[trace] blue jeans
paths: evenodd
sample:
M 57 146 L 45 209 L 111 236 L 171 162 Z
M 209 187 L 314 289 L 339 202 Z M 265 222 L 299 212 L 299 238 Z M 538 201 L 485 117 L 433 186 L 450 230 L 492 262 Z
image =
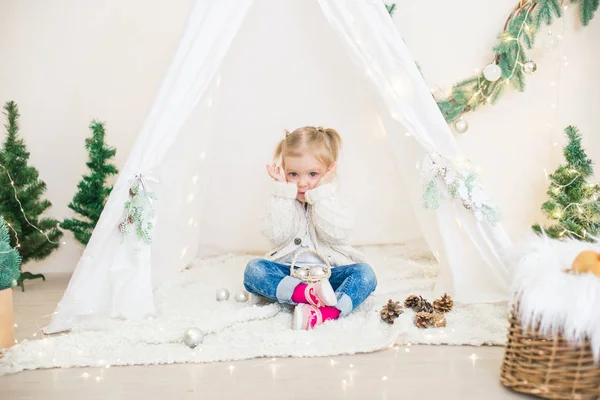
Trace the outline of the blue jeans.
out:
M 298 304 L 291 300 L 292 295 L 297 285 L 304 282 L 290 275 L 290 265 L 277 263 L 263 259 L 253 259 L 247 264 L 244 275 L 244 286 L 248 292 L 276 301 L 293 305 Z M 341 311 L 340 316 L 345 316 L 365 301 L 368 296 L 374 291 L 377 285 L 377 280 L 373 269 L 367 264 L 352 264 L 352 265 L 333 267 L 329 282 L 335 291 L 338 301 L 336 307 Z

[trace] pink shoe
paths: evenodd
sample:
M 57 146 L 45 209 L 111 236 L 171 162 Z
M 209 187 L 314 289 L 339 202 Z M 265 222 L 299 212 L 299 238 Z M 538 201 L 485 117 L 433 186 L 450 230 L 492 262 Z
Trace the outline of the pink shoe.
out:
M 295 308 L 293 316 L 292 325 L 292 330 L 310 330 L 314 328 L 314 326 L 323 323 L 322 315 L 320 311 L 317 307 L 307 304 L 298 304 Z
M 305 297 L 309 304 L 316 307 L 329 306 L 335 306 L 337 303 L 337 298 L 333 289 L 328 279 L 324 279 L 318 282 L 309 284 L 308 283 L 305 289 Z M 316 301 L 313 300 L 316 298 Z

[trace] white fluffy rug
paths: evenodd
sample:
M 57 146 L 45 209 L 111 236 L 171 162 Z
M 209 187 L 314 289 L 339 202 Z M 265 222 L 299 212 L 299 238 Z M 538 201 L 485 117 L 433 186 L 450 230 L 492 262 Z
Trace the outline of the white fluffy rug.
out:
M 426 248 L 412 245 L 362 248 L 376 267 L 379 285 L 375 293 L 360 307 L 347 317 L 340 320 L 327 322 L 311 332 L 290 330 L 291 308 L 277 304 L 257 305 L 235 302 L 233 295 L 241 287 L 244 266 L 251 256 L 231 256 L 200 260 L 191 268 L 182 272 L 176 280 L 157 289 L 157 302 L 161 315 L 155 319 L 137 322 L 106 319 L 85 321 L 70 333 L 22 343 L 11 348 L 0 360 L 0 375 L 24 370 L 41 368 L 227 361 L 263 357 L 298 357 L 325 356 L 371 352 L 389 347 L 396 343 L 474 345 L 502 345 L 505 341 L 507 322 L 507 304 L 459 306 L 447 315 L 447 326 L 443 328 L 417 329 L 412 322 L 413 313 L 409 309 L 391 325 L 380 320 L 379 311 L 389 298 L 402 302 L 410 294 L 422 295 L 432 301 L 428 296 L 437 272 L 436 264 Z M 198 327 L 206 334 L 203 344 L 194 349 L 187 348 L 181 341 L 182 332 L 189 327 Z M 227 287 L 232 295 L 228 302 L 215 301 L 215 290 L 220 287 Z

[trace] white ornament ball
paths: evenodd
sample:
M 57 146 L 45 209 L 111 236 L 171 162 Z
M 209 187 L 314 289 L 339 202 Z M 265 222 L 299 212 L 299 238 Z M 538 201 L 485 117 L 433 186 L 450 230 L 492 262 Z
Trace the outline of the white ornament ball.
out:
M 469 126 L 467 121 L 462 118 L 459 118 L 455 123 L 455 128 L 458 133 L 464 133 L 468 130 Z
M 216 291 L 216 297 L 217 301 L 224 301 L 228 300 L 230 295 L 229 291 L 225 288 L 221 288 Z
M 191 348 L 194 348 L 203 342 L 204 334 L 199 328 L 194 327 L 186 330 L 183 335 L 183 340 L 186 345 Z
M 437 102 L 445 100 L 446 96 L 445 92 L 438 86 L 437 85 L 430 89 L 432 95 Z
M 483 74 L 486 80 L 493 82 L 497 81 L 501 77 L 502 73 L 501 68 L 497 65 L 493 63 L 486 66 L 483 71 Z
M 295 272 L 297 276 L 302 277 L 307 277 L 309 274 L 308 270 L 303 268 L 302 268 L 300 269 L 299 269 Z
M 11 287 L 14 288 L 18 285 L 18 284 L 17 280 L 14 280 L 14 278 L 11 282 Z
M 248 293 L 244 291 L 240 291 L 235 294 L 235 300 L 238 302 L 242 303 L 248 301 Z
M 325 275 L 325 271 L 323 267 L 316 266 L 311 268 L 309 274 L 311 276 L 320 276 Z
M 531 74 L 537 71 L 537 66 L 535 62 L 533 61 L 527 61 L 523 66 L 523 71 L 528 74 Z

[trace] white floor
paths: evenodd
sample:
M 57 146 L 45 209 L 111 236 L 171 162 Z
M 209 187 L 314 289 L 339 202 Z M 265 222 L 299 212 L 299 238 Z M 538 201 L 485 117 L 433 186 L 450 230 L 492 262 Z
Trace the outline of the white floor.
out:
M 396 399 L 417 397 L 421 399 L 499 399 L 526 398 L 504 389 L 499 382 L 499 371 L 503 354 L 502 347 L 403 346 L 375 353 L 328 358 L 281 359 L 257 359 L 231 363 L 191 364 L 158 366 L 60 369 L 31 371 L 0 377 L 0 400 L 23 399 L 130 399 L 136 397 L 142 399 L 238 399 L 242 398 L 253 399 Z M 68 276 L 49 276 L 47 281 L 26 281 L 26 292 L 15 291 L 14 296 L 17 340 L 31 338 L 46 323 L 68 282 Z

